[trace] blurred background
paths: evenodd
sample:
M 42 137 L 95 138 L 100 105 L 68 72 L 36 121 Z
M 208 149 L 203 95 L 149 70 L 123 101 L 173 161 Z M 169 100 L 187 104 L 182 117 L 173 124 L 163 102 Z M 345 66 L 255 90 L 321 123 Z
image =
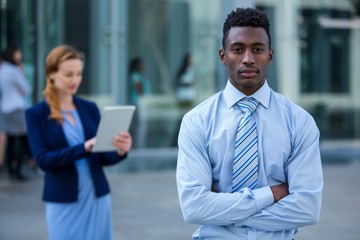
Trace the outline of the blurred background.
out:
M 234 8 L 248 6 L 259 8 L 267 12 L 271 22 L 272 40 L 275 56 L 267 77 L 270 86 L 307 110 L 313 115 L 321 132 L 321 152 L 324 169 L 329 180 L 336 178 L 337 168 L 342 169 L 353 185 L 345 184 L 359 189 L 358 180 L 343 169 L 357 169 L 360 154 L 360 0 L 164 0 L 0 0 L 0 46 L 3 50 L 9 43 L 17 43 L 23 51 L 23 63 L 26 76 L 33 88 L 30 105 L 41 101 L 45 82 L 44 71 L 44 60 L 51 48 L 64 43 L 72 45 L 79 49 L 85 56 L 84 78 L 78 94 L 96 102 L 101 109 L 108 105 L 136 105 L 137 109 L 131 128 L 135 145 L 127 161 L 108 170 L 112 178 L 145 174 L 165 174 L 172 182 L 176 164 L 177 146 L 177 134 L 182 116 L 190 109 L 208 97 L 224 88 L 227 78 L 226 73 L 218 58 L 218 50 L 221 46 L 222 25 L 227 14 Z M 148 94 L 133 102 L 132 63 L 134 59 L 141 59 L 141 71 L 151 87 Z M 6 192 L 6 179 L 0 179 L 0 191 Z M 4 199 L 12 195 L 0 195 L 0 205 L 6 206 Z M 334 195 L 344 186 L 334 184 L 340 188 L 334 190 Z M 35 176 L 35 183 L 25 183 L 41 185 Z M 40 203 L 40 191 L 35 200 Z M 359 235 L 347 239 L 359 240 Z M 176 198 L 176 190 L 170 193 Z
M 64 43 L 70 44 L 82 51 L 86 59 L 83 82 L 78 94 L 96 101 L 100 108 L 106 105 L 138 104 L 136 119 L 133 123 L 136 153 L 141 155 L 142 149 L 153 150 L 147 157 L 161 158 L 176 155 L 176 141 L 179 124 L 184 113 L 197 104 L 216 92 L 222 90 L 226 83 L 227 75 L 218 58 L 218 50 L 221 46 L 222 24 L 227 14 L 236 6 L 252 6 L 265 10 L 270 18 L 275 58 L 269 70 L 267 78 L 271 87 L 308 110 L 315 118 L 321 131 L 322 144 L 327 151 L 329 144 L 336 142 L 336 146 L 346 140 L 345 148 L 351 146 L 360 140 L 360 78 L 360 19 L 359 0 L 255 0 L 251 1 L 189 0 L 9 0 L 0 0 L 0 45 L 3 50 L 9 43 L 17 43 L 23 51 L 23 63 L 27 78 L 33 86 L 32 104 L 42 100 L 42 93 L 45 81 L 44 74 L 44 59 L 51 48 Z M 131 83 L 130 62 L 136 58 L 141 59 L 143 72 L 151 86 L 151 94 L 143 97 L 136 102 L 131 102 Z M 179 76 L 185 56 L 190 56 L 191 71 L 189 71 L 187 83 L 192 87 L 190 95 L 179 91 Z
M 82 51 L 86 59 L 84 77 L 79 94 L 90 98 L 97 102 L 100 108 L 106 105 L 137 104 L 137 121 L 133 122 L 132 128 L 137 130 L 135 136 L 136 148 L 150 148 L 154 155 L 171 154 L 171 149 L 175 148 L 179 122 L 185 112 L 214 93 L 223 89 L 226 83 L 227 77 L 218 57 L 218 50 L 221 46 L 222 24 L 227 14 L 236 6 L 253 6 L 265 10 L 270 18 L 275 58 L 267 77 L 271 87 L 301 105 L 315 117 L 321 131 L 321 140 L 325 147 L 329 142 L 344 140 L 353 143 L 360 139 L 360 77 L 360 19 L 359 0 L 256 0 L 252 1 L 188 0 L 32 0 L 0 0 L 0 45 L 3 50 L 9 43 L 17 43 L 23 51 L 23 59 L 27 77 L 33 86 L 32 104 L 42 100 L 42 93 L 44 86 L 44 60 L 49 50 L 57 45 L 65 43 L 72 45 Z M 137 103 L 131 102 L 130 62 L 135 58 L 142 59 L 143 71 L 151 84 L 151 94 L 141 98 Z M 187 55 L 191 55 L 191 83 L 194 94 L 184 99 L 177 93 L 178 83 L 178 75 L 183 59 Z

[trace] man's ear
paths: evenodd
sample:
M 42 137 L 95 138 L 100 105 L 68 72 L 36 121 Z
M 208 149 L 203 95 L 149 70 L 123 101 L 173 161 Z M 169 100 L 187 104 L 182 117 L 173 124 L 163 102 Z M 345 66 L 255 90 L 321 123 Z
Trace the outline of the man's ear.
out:
M 219 56 L 221 61 L 224 66 L 227 66 L 227 63 L 225 55 L 225 50 L 221 48 L 219 50 Z
M 273 48 L 270 48 L 269 53 L 269 64 L 272 63 L 274 52 Z

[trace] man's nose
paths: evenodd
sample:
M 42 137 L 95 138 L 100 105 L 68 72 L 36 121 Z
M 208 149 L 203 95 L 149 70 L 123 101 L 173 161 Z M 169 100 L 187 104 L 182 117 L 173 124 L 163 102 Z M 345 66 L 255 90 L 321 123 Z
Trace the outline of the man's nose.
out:
M 255 62 L 254 56 L 251 50 L 246 50 L 243 56 L 242 63 L 245 65 L 254 64 Z

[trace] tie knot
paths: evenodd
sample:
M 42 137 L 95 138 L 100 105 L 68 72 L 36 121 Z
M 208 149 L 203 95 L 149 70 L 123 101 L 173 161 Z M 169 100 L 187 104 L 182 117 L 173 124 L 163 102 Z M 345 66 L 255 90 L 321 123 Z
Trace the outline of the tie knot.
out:
M 254 113 L 259 103 L 257 100 L 251 97 L 246 97 L 237 102 L 237 104 L 243 112 L 250 112 L 252 114 Z

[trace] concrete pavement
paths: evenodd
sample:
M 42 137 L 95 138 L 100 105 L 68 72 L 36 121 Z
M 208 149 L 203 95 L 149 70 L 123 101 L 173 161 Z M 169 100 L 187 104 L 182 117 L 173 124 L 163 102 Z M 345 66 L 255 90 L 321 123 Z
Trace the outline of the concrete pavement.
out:
M 176 240 L 191 239 L 191 234 L 196 230 L 197 226 L 184 223 L 178 201 L 175 180 L 175 170 L 171 168 L 166 170 L 154 171 L 145 171 L 134 173 L 119 172 L 114 169 L 108 169 L 108 175 L 112 191 L 112 208 L 114 231 L 114 240 L 136 240 L 140 239 L 153 240 Z M 323 164 L 325 182 L 322 213 L 320 221 L 317 225 L 302 228 L 295 240 L 360 240 L 360 193 L 359 189 L 360 179 L 360 160 L 338 164 Z M 0 240 L 43 240 L 47 239 L 44 215 L 44 204 L 41 200 L 42 180 L 41 174 L 29 171 L 30 180 L 22 183 L 9 181 L 3 172 L 0 177 Z

